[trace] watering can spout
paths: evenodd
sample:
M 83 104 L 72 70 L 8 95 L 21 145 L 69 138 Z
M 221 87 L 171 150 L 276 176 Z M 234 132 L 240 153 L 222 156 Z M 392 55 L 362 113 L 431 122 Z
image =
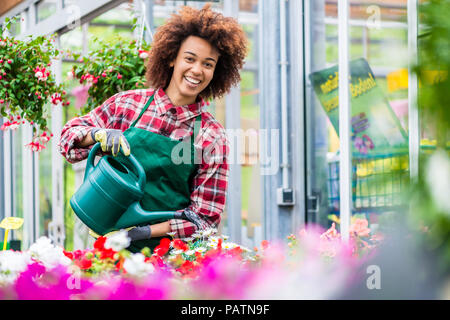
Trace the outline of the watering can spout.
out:
M 144 210 L 138 201 L 129 206 L 124 214 L 120 218 L 115 226 L 115 229 L 122 229 L 142 224 L 160 220 L 163 221 L 171 219 L 180 219 L 189 221 L 193 223 L 200 229 L 206 229 L 205 225 L 196 214 L 188 210 L 180 211 L 156 211 L 152 212 Z
M 147 211 L 143 209 L 138 200 L 128 207 L 128 208 L 123 214 L 117 222 L 114 229 L 122 229 L 154 221 L 163 220 L 167 220 L 171 219 L 178 218 L 179 214 L 175 211 L 157 211 L 153 212 Z

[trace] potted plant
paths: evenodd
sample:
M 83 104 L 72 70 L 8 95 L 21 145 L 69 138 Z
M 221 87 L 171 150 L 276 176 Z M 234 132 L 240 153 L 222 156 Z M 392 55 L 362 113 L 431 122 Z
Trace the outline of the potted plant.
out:
M 94 38 L 94 43 L 98 49 L 90 51 L 87 56 L 82 57 L 77 53 L 70 53 L 73 59 L 79 62 L 79 64 L 74 65 L 71 73 L 71 77 L 78 79 L 80 84 L 88 87 L 88 96 L 86 104 L 80 110 L 83 115 L 101 104 L 116 93 L 123 91 L 134 89 L 144 88 L 145 84 L 145 60 L 148 56 L 149 45 L 144 42 L 140 45 L 134 40 L 129 41 L 118 37 L 111 43 L 101 42 L 98 38 Z
M 50 70 L 53 59 L 58 59 L 59 52 L 54 45 L 54 37 L 39 36 L 34 38 L 30 37 L 25 40 L 21 40 L 8 36 L 0 38 L 0 112 L 2 116 L 10 119 L 3 123 L 1 130 L 15 129 L 27 121 L 33 128 L 33 140 L 27 145 L 33 151 L 41 151 L 52 136 L 46 124 L 51 110 L 48 104 L 55 105 L 59 103 L 68 104 L 65 100 L 66 94 L 61 85 L 57 84 Z M 0 34 L 4 34 L 5 29 L 10 30 L 11 24 L 16 20 L 7 18 Z

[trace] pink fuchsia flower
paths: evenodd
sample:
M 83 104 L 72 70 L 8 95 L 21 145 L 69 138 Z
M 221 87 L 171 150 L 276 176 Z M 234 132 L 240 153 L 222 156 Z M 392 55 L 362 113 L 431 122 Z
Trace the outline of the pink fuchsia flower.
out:
M 50 74 L 50 73 L 45 67 L 39 68 L 41 67 L 36 67 L 34 71 L 35 73 L 35 77 L 39 78 L 38 79 L 38 81 L 46 81 Z
M 10 129 L 10 130 L 14 130 L 18 128 L 20 124 L 20 122 L 19 121 L 11 120 L 12 121 L 7 121 L 2 125 L 0 129 L 3 131 Z
M 48 132 L 44 131 L 39 137 L 40 142 L 45 143 L 46 143 L 50 140 L 51 136 L 46 133 Z
M 47 147 L 44 145 L 38 142 L 32 142 L 26 145 L 24 145 L 28 148 L 32 150 L 31 151 L 35 152 L 39 152 Z
M 117 80 L 118 78 L 120 80 L 122 77 L 123 76 L 119 73 L 117 76 Z
M 350 226 L 350 230 L 349 228 L 350 233 L 360 237 L 366 237 L 370 235 L 370 231 L 371 231 L 368 227 L 368 223 L 367 219 L 356 218 Z
M 139 58 L 144 59 L 148 58 L 149 55 L 147 51 L 143 50 L 139 50 Z

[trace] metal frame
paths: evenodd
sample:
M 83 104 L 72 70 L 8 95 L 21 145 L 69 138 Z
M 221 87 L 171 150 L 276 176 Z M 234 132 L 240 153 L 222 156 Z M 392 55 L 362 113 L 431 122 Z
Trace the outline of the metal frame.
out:
M 288 75 L 290 77 L 289 86 L 290 93 L 289 98 L 292 106 L 289 115 L 291 122 L 291 135 L 292 139 L 290 151 L 290 157 L 296 161 L 292 161 L 292 184 L 295 194 L 295 204 L 292 208 L 291 224 L 293 233 L 306 225 L 306 162 L 305 109 L 305 86 L 304 73 L 305 75 L 304 54 L 305 50 L 304 41 L 304 8 L 303 1 L 288 1 L 288 28 L 290 37 L 288 55 L 290 58 L 290 67 Z
M 242 219 L 241 212 L 242 208 L 241 193 L 241 165 L 239 161 L 240 149 L 240 139 L 234 135 L 233 135 L 230 146 L 231 152 L 234 156 L 229 164 L 229 174 L 226 205 L 227 217 L 227 229 L 226 231 L 235 242 L 240 243 L 242 239 Z M 230 93 L 225 98 L 225 118 L 226 122 L 225 127 L 228 129 L 236 129 L 240 128 L 240 87 L 238 86 L 232 88 Z M 239 2 L 232 0 L 224 0 L 224 15 L 237 18 L 238 14 L 239 8 Z
M 418 62 L 418 0 L 408 0 L 407 5 L 408 35 L 408 51 L 409 55 L 408 74 L 408 118 L 409 126 L 408 124 L 409 132 L 409 164 L 411 181 L 415 181 L 417 179 L 419 170 L 419 159 L 420 137 L 420 133 L 419 112 L 417 107 L 418 89 L 418 81 L 417 76 L 412 69 Z
M 350 75 L 349 64 L 349 0 L 342 0 L 338 2 L 338 15 L 339 23 L 338 27 L 339 41 L 339 115 L 340 161 L 339 173 L 340 197 L 340 230 L 342 238 L 347 241 L 349 238 L 350 219 L 352 214 L 352 194 L 351 141 L 350 137 L 351 129 L 351 103 L 349 91 L 349 79 Z
M 37 22 L 36 7 L 39 0 L 28 0 L 19 4 L 2 16 L 0 18 L 0 24 L 2 24 L 6 17 L 11 17 L 21 13 L 27 11 L 29 19 L 34 27 L 32 28 L 28 28 L 19 36 L 23 38 L 31 35 L 48 35 L 56 33 L 62 34 L 93 19 L 99 15 L 111 9 L 116 7 L 122 3 L 127 2 L 127 0 L 99 0 L 95 1 L 87 0 L 78 0 L 73 3 L 65 3 L 61 0 L 56 2 L 57 6 L 56 12 L 51 16 L 43 21 Z M 71 10 L 76 8 L 78 10 Z
M 259 82 L 260 92 L 261 121 L 260 128 L 268 133 L 261 143 L 260 148 L 260 157 L 262 181 L 263 207 L 263 222 L 264 238 L 269 240 L 281 239 L 298 230 L 305 222 L 306 199 L 305 194 L 305 167 L 304 96 L 303 17 L 303 3 L 299 1 L 259 1 L 259 38 L 260 44 L 259 61 L 261 61 Z M 295 202 L 291 205 L 284 205 L 278 204 L 277 191 L 281 187 L 288 187 L 293 189 Z M 271 172 L 272 161 L 277 161 L 278 166 L 276 172 Z M 284 111 L 280 113 L 280 104 L 284 105 Z M 283 46 L 283 49 L 274 49 L 278 45 Z M 291 89 L 289 94 L 284 95 L 287 89 Z M 283 169 L 279 170 L 281 165 Z

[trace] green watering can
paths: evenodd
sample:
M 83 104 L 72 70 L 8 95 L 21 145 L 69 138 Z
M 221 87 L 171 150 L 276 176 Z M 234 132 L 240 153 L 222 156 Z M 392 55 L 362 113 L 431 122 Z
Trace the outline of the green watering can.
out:
M 110 232 L 139 225 L 146 224 L 160 220 L 177 219 L 189 220 L 198 226 L 201 224 L 198 218 L 189 214 L 189 218 L 184 212 L 169 211 L 155 212 L 144 211 L 139 202 L 144 194 L 143 190 L 146 182 L 145 170 L 131 153 L 128 158 L 136 170 L 137 175 L 122 162 L 117 161 L 112 155 L 103 156 L 98 163 L 94 165 L 95 156 L 100 147 L 100 143 L 96 143 L 90 152 L 87 161 L 84 179 L 82 184 L 70 200 L 70 205 L 81 221 L 97 234 L 104 235 Z

